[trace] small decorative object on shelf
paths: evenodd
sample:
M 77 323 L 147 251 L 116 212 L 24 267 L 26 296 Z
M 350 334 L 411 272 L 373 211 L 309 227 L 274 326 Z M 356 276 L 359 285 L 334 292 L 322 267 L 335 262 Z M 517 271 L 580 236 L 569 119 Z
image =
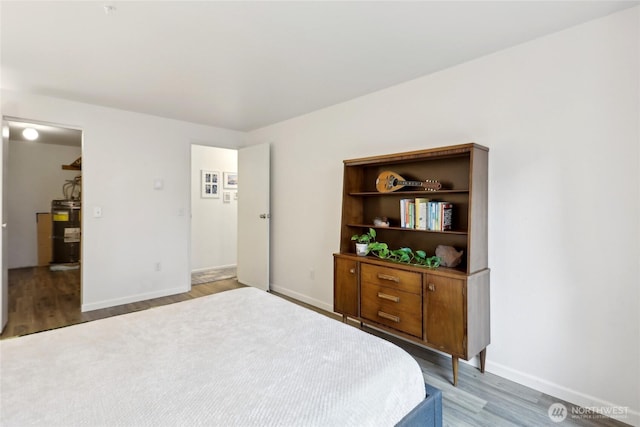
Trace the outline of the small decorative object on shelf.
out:
M 382 171 L 376 180 L 376 188 L 378 191 L 383 193 L 396 191 L 405 187 L 422 187 L 426 190 L 431 191 L 441 190 L 442 186 L 440 182 L 436 180 L 412 181 L 405 180 L 403 177 L 396 173 L 391 171 Z
M 373 224 L 377 227 L 389 227 L 389 220 L 386 218 L 388 217 L 376 217 L 375 219 L 374 217 Z
M 436 256 L 441 259 L 441 265 L 445 267 L 456 267 L 461 263 L 463 254 L 464 251 L 457 251 L 454 247 L 450 246 L 442 245 L 437 245 L 435 252 Z

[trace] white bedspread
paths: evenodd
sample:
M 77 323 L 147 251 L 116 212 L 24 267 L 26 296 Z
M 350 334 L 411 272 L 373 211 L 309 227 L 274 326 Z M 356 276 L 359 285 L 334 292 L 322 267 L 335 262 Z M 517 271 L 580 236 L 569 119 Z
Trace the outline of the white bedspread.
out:
M 415 360 L 399 347 L 334 320 L 253 288 L 243 288 L 183 302 L 27 336 L 0 341 L 0 426 L 189 426 L 198 425 L 243 426 L 392 426 L 424 398 L 425 392 L 421 370 Z

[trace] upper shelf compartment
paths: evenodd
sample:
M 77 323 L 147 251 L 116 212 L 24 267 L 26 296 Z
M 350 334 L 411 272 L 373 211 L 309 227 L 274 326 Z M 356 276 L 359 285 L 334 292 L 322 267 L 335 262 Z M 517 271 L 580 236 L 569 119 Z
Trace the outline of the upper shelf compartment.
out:
M 365 196 L 363 197 L 372 196 L 412 196 L 431 197 L 435 197 L 450 194 L 461 194 L 468 193 L 470 190 L 447 190 L 429 191 L 423 190 L 411 191 L 402 190 L 388 193 L 382 193 L 377 191 L 373 192 L 352 192 L 348 194 L 351 196 Z
M 393 156 L 385 160 L 383 156 L 364 159 L 345 160 L 345 169 L 347 181 L 345 188 L 349 195 L 360 196 L 366 196 L 403 193 L 408 195 L 425 194 L 449 194 L 453 192 L 468 192 L 470 188 L 471 177 L 470 152 L 475 147 L 480 147 L 475 144 L 468 144 L 461 146 L 453 147 L 449 150 L 439 151 L 424 150 L 420 152 L 403 153 L 399 156 Z M 407 181 L 415 181 L 416 185 L 407 185 L 393 192 L 381 192 L 375 187 L 380 176 L 388 176 L 388 171 Z M 437 191 L 428 191 L 417 185 L 418 182 L 426 183 L 434 181 L 439 182 L 442 187 Z M 351 170 L 356 173 L 347 173 Z
M 488 148 L 473 143 L 349 160 L 344 160 L 343 195 L 340 253 L 354 253 L 352 236 L 371 226 L 375 219 L 385 217 L 390 227 L 374 227 L 378 232 L 379 241 L 387 243 L 390 248 L 410 247 L 416 250 L 423 250 L 432 255 L 437 246 L 451 246 L 464 253 L 464 259 L 458 269 L 470 274 L 488 267 L 487 249 L 488 235 L 487 201 L 488 187 Z M 415 208 L 411 209 L 412 203 L 402 199 L 416 199 L 427 199 L 431 202 L 445 202 L 452 206 L 451 231 L 428 230 L 402 227 L 407 221 L 407 205 L 409 208 L 409 224 L 414 223 L 416 218 L 424 219 L 424 214 L 416 216 Z M 442 186 L 435 191 L 426 190 L 418 182 L 432 185 L 435 180 Z M 379 177 L 386 186 L 375 185 Z M 396 188 L 398 181 L 404 181 L 401 188 Z

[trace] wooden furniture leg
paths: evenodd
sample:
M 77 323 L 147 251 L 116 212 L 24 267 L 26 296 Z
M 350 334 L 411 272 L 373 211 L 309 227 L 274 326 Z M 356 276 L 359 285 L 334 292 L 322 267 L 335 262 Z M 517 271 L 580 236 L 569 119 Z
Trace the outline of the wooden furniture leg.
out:
M 458 374 L 458 367 L 459 361 L 458 357 L 453 356 L 452 358 L 453 378 L 453 385 L 456 386 L 457 386 Z
M 484 348 L 480 353 L 480 369 L 481 373 L 484 373 L 485 371 L 486 353 L 486 348 Z
M 347 319 L 348 319 L 347 315 L 343 315 L 342 318 L 343 316 L 343 323 L 347 323 Z

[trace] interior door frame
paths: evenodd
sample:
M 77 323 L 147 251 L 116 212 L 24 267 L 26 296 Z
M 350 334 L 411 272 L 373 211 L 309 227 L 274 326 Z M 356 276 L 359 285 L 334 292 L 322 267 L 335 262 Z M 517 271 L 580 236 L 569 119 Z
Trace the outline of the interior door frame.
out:
M 240 151 L 246 148 L 251 148 L 252 146 L 239 148 L 205 144 L 201 141 L 194 141 L 189 144 L 189 172 L 190 176 L 189 183 L 189 192 L 190 196 L 189 201 L 189 216 L 188 239 L 188 248 L 189 278 L 188 276 L 189 289 L 191 288 L 192 252 L 193 220 L 192 222 L 192 205 L 193 191 L 192 191 L 194 171 L 192 161 L 191 163 L 192 147 L 195 145 L 220 149 L 227 149 L 234 150 L 238 153 L 237 170 L 241 181 L 240 168 Z M 243 196 L 240 196 L 238 200 L 238 228 L 240 228 L 240 205 Z M 266 290 L 269 290 L 270 285 L 269 280 L 269 267 L 267 263 Z M 267 219 L 266 223 L 270 228 L 270 222 L 268 218 L 270 216 L 269 209 L 267 209 L 265 215 L 267 215 Z M 236 256 L 236 265 L 239 269 L 240 257 Z M 237 238 L 237 246 L 239 250 L 240 236 L 238 232 Z M 269 237 L 267 237 L 267 253 L 270 247 Z M 270 151 L 270 144 L 259 144 L 262 146 L 267 146 L 270 154 Z M 270 169 L 270 155 L 267 161 Z M 254 287 L 255 283 L 245 283 Z M 263 286 L 255 286 L 259 288 L 263 290 Z
M 207 144 L 201 141 L 193 141 L 188 145 L 189 155 L 189 191 L 188 220 L 188 242 L 187 246 L 188 262 L 188 292 L 192 287 L 192 275 L 193 271 L 192 267 L 193 255 L 192 251 L 193 239 L 193 196 L 193 184 L 194 186 L 193 177 L 195 172 L 192 160 L 193 146 L 198 146 L 216 149 L 239 151 L 239 148 Z M 222 186 L 219 188 L 220 200 L 222 200 Z M 219 169 L 220 175 L 220 179 L 222 179 L 223 171 Z M 236 172 L 237 170 L 237 159 L 236 161 Z
M 8 282 L 8 271 L 7 258 L 8 254 L 6 250 L 8 246 L 8 228 L 10 228 L 8 214 L 6 210 L 8 189 L 7 177 L 9 166 L 8 162 L 9 142 L 9 135 L 5 139 L 4 129 L 5 123 L 8 127 L 8 122 L 17 122 L 37 124 L 53 127 L 77 130 L 81 132 L 80 153 L 81 157 L 84 158 L 84 129 L 79 126 L 70 125 L 47 121 L 14 116 L 4 115 L 2 118 L 2 124 L 3 132 L 2 139 L 3 143 L 2 168 L 2 182 L 0 183 L 2 187 L 2 225 L 3 223 L 2 240 L 3 249 L 1 255 L 3 259 L 0 265 L 2 272 L 2 286 L 0 300 L 2 306 L 8 303 L 8 284 L 5 286 L 5 277 Z M 83 254 L 85 246 L 85 215 L 81 215 L 81 226 L 80 241 L 81 253 L 80 258 L 82 262 L 80 264 L 80 306 L 78 307 L 81 311 L 82 305 L 83 281 L 82 272 L 82 264 L 85 258 Z M 85 205 L 84 201 L 86 192 L 83 181 L 81 203 L 81 212 L 85 210 Z M 1 315 L 0 322 L 6 322 L 8 319 Z M 4 328 L 5 324 L 1 324 L 0 331 Z M 84 174 L 83 168 L 80 174 Z

